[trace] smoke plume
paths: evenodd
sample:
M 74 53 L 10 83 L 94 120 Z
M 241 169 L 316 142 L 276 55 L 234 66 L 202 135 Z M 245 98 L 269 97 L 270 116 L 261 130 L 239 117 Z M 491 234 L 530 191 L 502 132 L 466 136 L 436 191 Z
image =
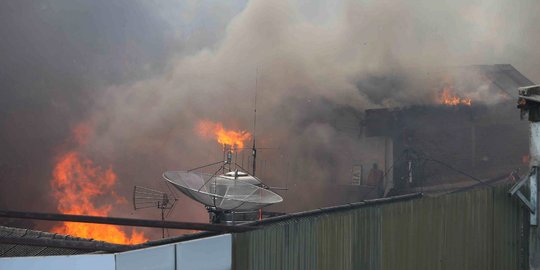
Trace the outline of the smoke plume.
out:
M 341 195 L 325 192 L 327 184 L 339 186 L 350 182 L 352 164 L 380 162 L 377 149 L 382 145 L 361 138 L 360 122 L 364 109 L 415 104 L 433 104 L 449 67 L 477 64 L 510 63 L 532 80 L 540 81 L 540 72 L 535 66 L 540 57 L 536 47 L 540 39 L 535 33 L 540 5 L 533 1 L 428 1 L 254 1 L 217 4 L 167 1 L 152 4 L 127 1 L 122 7 L 106 2 L 49 1 L 30 4 L 1 4 L 0 31 L 8 41 L 0 45 L 2 99 L 1 137 L 6 154 L 2 158 L 2 187 L 10 186 L 37 198 L 34 202 L 24 202 L 12 195 L 12 190 L 3 189 L 0 207 L 41 210 L 50 193 L 47 189 L 55 150 L 69 135 L 70 128 L 82 121 L 89 122 L 94 134 L 91 141 L 79 150 L 106 165 L 112 164 L 119 178 L 117 193 L 129 198 L 134 184 L 165 189 L 159 177 L 164 170 L 184 170 L 221 159 L 221 147 L 197 135 L 196 127 L 199 120 L 221 122 L 225 127 L 253 131 L 260 147 L 272 148 L 259 152 L 259 175 L 272 186 L 287 186 L 285 206 L 276 206 L 276 210 L 294 211 L 339 202 Z M 182 196 L 173 219 L 206 221 L 204 208 Z M 499 102 L 500 97 L 487 97 L 480 77 L 463 79 L 463 85 L 474 85 L 457 89 L 475 100 L 491 104 Z M 257 127 L 253 130 L 255 94 L 257 106 Z M 238 154 L 247 167 L 249 152 Z M 119 215 L 129 206 L 121 206 L 112 211 Z

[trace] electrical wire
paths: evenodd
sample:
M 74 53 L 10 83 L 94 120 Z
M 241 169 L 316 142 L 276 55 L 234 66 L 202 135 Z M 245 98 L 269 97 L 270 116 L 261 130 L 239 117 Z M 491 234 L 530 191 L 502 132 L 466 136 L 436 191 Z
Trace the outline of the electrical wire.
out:
M 492 185 L 483 181 L 479 178 L 473 175 L 455 167 L 443 161 L 429 157 L 422 152 L 413 149 L 409 149 L 408 151 L 417 154 L 420 158 L 417 160 L 430 161 L 436 163 L 445 167 L 451 170 L 467 177 L 481 184 L 481 185 L 493 187 Z M 407 154 L 405 150 L 401 155 L 398 160 L 393 163 L 387 170 L 384 174 L 385 178 L 391 170 L 402 162 L 404 161 L 403 157 Z M 377 186 L 373 187 L 363 196 L 361 200 L 363 200 L 369 196 L 375 189 L 376 191 Z M 449 191 L 445 188 L 445 192 Z
M 189 172 L 200 169 L 207 167 L 208 167 L 222 163 L 224 163 L 224 161 L 220 161 L 213 163 L 198 167 L 188 170 L 187 172 Z
M 441 165 L 449 169 L 468 177 L 469 178 L 482 184 L 483 185 L 489 186 L 493 187 L 490 184 L 483 181 L 479 178 L 472 175 L 462 170 L 456 168 L 451 165 L 439 160 L 431 158 L 425 158 L 426 161 L 432 161 Z
M 196 191 L 199 192 L 200 192 L 201 189 L 216 176 L 219 171 L 223 169 L 223 166 L 220 166 L 209 179 L 205 181 L 203 185 Z

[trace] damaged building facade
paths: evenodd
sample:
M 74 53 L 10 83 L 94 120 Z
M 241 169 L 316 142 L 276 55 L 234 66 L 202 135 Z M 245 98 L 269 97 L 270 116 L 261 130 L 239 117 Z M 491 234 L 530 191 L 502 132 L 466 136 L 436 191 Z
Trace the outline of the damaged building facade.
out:
M 365 117 L 362 123 L 366 137 L 384 141 L 385 148 L 380 151 L 385 160 L 384 167 L 387 172 L 385 180 L 385 194 L 401 194 L 408 191 L 448 190 L 465 186 L 483 181 L 496 181 L 507 178 L 511 174 L 525 174 L 528 169 L 528 125 L 527 121 L 519 121 L 519 115 L 516 111 L 516 88 L 534 84 L 510 65 L 490 65 L 488 66 L 471 66 L 458 69 L 454 76 L 464 73 L 474 72 L 483 75 L 486 90 L 485 98 L 498 97 L 496 104 L 487 104 L 479 98 L 467 103 L 444 104 L 431 105 L 412 105 L 407 107 L 371 109 L 365 111 Z M 477 84 L 469 87 L 479 87 Z

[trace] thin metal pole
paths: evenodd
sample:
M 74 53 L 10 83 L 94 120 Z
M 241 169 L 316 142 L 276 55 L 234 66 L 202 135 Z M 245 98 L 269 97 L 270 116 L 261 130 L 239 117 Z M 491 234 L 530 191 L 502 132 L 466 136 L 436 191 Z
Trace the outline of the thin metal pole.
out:
M 161 210 L 161 220 L 163 221 L 165 220 L 164 216 L 164 212 L 165 210 L 163 207 Z M 165 236 L 165 227 L 162 227 L 162 237 L 164 240 Z
M 221 232 L 243 232 L 255 229 L 254 227 L 242 226 L 231 226 L 215 224 L 199 223 L 190 222 L 168 221 L 123 218 L 113 217 L 88 216 L 82 215 L 55 214 L 51 213 L 23 212 L 15 211 L 0 210 L 0 217 L 13 218 L 56 221 L 73 222 L 89 223 L 106 224 L 127 226 L 146 227 L 161 228 L 178 229 Z
M 257 107 L 257 100 L 258 80 L 258 68 L 257 66 L 256 73 L 256 79 L 255 83 L 256 83 L 255 87 L 254 104 L 254 113 L 253 132 L 253 138 L 252 155 L 253 159 L 252 170 L 252 175 L 256 177 L 256 154 L 257 150 L 256 145 L 256 127 Z

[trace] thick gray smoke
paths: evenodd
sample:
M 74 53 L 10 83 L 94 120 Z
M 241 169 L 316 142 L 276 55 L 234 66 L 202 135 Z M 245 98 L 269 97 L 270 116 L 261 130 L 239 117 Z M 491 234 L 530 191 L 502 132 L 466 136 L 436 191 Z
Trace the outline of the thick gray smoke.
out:
M 433 103 L 436 99 L 434 92 L 440 87 L 439 68 L 475 64 L 510 63 L 534 81 L 540 81 L 540 71 L 536 68 L 540 55 L 536 48 L 540 38 L 535 32 L 540 6 L 533 1 L 419 1 L 254 1 L 215 5 L 171 1 L 145 5 L 129 1 L 122 6 L 101 2 L 53 1 L 47 4 L 2 4 L 1 27 L 9 42 L 1 44 L 3 99 L 2 137 L 8 153 L 3 156 L 2 186 L 17 178 L 15 188 L 46 201 L 55 148 L 68 137 L 70 128 L 77 122 L 87 122 L 93 129 L 92 140 L 81 151 L 103 164 L 112 164 L 120 179 L 118 193 L 128 197 L 134 183 L 164 189 L 159 183 L 162 171 L 172 169 L 186 169 L 221 159 L 220 145 L 197 135 L 194 129 L 199 120 L 220 121 L 228 128 L 252 130 L 254 97 L 257 90 L 257 135 L 259 146 L 274 148 L 260 152 L 262 178 L 274 186 L 290 187 L 284 198 L 291 202 L 275 210 L 296 210 L 314 207 L 331 201 L 323 191 L 328 183 L 339 185 L 349 183 L 352 164 L 360 163 L 369 164 L 382 158 L 372 154 L 381 146 L 361 139 L 359 124 L 364 109 L 378 107 Z M 182 197 L 174 218 L 206 221 L 204 208 Z M 2 191 L 1 207 L 16 208 L 26 204 Z M 468 90 L 473 97 L 483 95 L 481 87 Z M 36 164 L 41 167 L 39 173 L 29 173 Z
M 0 5 L 0 77 L 0 148 L 3 152 L 0 156 L 0 207 L 6 209 L 42 211 L 56 211 L 55 204 L 52 200 L 49 182 L 57 153 L 70 135 L 71 128 L 88 117 L 102 88 L 113 83 L 125 83 L 135 78 L 144 79 L 160 71 L 168 53 L 168 25 L 158 17 L 148 13 L 145 7 L 132 1 L 121 1 L 114 5 L 104 1 L 4 1 Z

